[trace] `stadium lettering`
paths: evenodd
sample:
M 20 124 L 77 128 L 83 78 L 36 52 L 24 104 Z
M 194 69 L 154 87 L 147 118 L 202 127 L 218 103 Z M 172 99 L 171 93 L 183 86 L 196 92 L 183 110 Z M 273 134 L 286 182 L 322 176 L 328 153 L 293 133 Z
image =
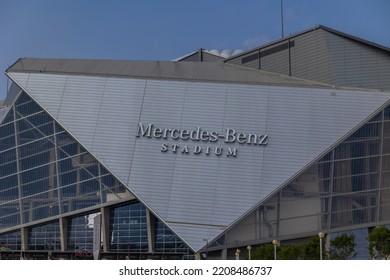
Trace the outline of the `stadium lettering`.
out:
M 203 130 L 198 126 L 191 130 L 187 129 L 167 128 L 156 127 L 151 123 L 144 125 L 143 123 L 139 123 L 136 132 L 136 137 L 140 138 L 140 137 L 157 139 L 172 140 L 176 142 L 180 140 L 198 142 L 191 145 L 184 143 L 168 143 L 164 141 L 161 145 L 161 152 L 166 152 L 170 151 L 174 153 L 188 154 L 201 155 L 199 154 L 209 155 L 213 154 L 217 156 L 225 155 L 228 157 L 236 157 L 238 153 L 237 148 L 216 146 L 219 140 L 229 145 L 236 143 L 261 146 L 267 145 L 268 136 L 265 134 L 261 134 L 237 132 L 235 129 L 230 128 L 226 128 L 222 131 L 224 132 Z

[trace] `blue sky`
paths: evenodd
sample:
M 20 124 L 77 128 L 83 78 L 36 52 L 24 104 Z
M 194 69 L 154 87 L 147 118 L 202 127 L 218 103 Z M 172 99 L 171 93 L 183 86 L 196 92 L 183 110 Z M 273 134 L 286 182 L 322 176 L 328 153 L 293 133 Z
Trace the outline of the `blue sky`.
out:
M 182 56 L 199 48 L 212 49 L 241 49 L 245 50 L 281 38 L 280 0 L 119 0 L 0 0 L 0 100 L 6 96 L 7 81 L 4 71 L 20 57 L 76 58 L 138 60 L 170 60 Z M 390 0 L 283 0 L 284 14 L 284 34 L 289 35 L 315 26 L 319 24 L 390 47 Z

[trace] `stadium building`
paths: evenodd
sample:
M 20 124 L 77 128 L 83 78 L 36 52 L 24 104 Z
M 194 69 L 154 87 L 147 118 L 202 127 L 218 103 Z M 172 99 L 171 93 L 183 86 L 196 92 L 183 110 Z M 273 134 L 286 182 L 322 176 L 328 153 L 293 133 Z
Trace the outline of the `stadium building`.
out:
M 325 231 L 327 241 L 342 232 L 352 233 L 356 236 L 358 258 L 368 258 L 366 237 L 371 228 L 390 223 L 390 49 L 323 26 L 317 27 L 226 58 L 224 54 L 201 49 L 174 61 L 124 61 L 21 58 L 7 69 L 6 74 L 12 83 L 0 114 L 0 258 L 5 259 L 202 259 L 234 259 L 237 247 L 245 257 L 247 245 L 254 247 L 277 239 L 281 244 L 304 239 Z

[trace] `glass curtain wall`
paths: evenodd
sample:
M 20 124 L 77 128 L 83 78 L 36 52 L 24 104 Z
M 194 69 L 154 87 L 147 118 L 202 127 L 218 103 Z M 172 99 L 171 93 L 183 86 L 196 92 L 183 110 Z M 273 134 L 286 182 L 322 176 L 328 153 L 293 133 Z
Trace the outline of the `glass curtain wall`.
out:
M 37 251 L 61 251 L 61 244 L 60 229 L 59 222 L 55 222 L 53 223 L 47 224 L 31 228 L 28 234 L 28 250 Z
M 156 219 L 154 229 L 155 227 L 154 237 L 155 235 L 154 246 L 156 252 L 169 253 L 176 253 L 188 255 L 193 255 L 192 251 L 164 224 L 160 221 Z
M 0 125 L 0 230 L 65 214 L 95 206 L 100 208 L 104 203 L 119 202 L 124 198 L 128 199 L 133 197 L 121 183 L 117 180 L 90 154 L 35 102 L 26 93 L 22 92 Z M 137 202 L 111 208 L 110 217 L 110 252 L 125 253 L 144 253 L 148 251 L 148 240 L 146 214 L 146 208 Z M 91 252 L 93 241 L 93 225 L 89 214 L 69 218 L 68 224 L 67 251 L 84 251 Z M 58 219 L 55 223 L 29 227 L 28 250 L 41 250 L 60 251 L 59 236 L 60 235 Z M 191 252 L 188 248 L 160 222 L 156 222 L 156 252 L 165 253 L 176 253 Z M 10 244 L 20 250 L 20 231 L 16 242 L 10 243 L 11 237 L 16 233 L 8 233 L 0 234 L 0 243 L 5 244 Z
M 0 252 L 7 252 L 17 250 L 21 250 L 21 235 L 20 231 L 15 231 L 17 232 L 13 232 L 2 235 L 0 235 Z
M 381 197 L 381 193 L 386 192 L 390 186 L 386 186 L 389 181 L 381 179 L 385 177 L 390 169 L 390 158 L 387 151 L 382 146 L 390 136 L 390 129 L 385 128 L 390 124 L 390 119 L 383 119 L 384 112 L 381 112 L 369 121 L 305 172 L 285 187 L 277 194 L 266 202 L 260 209 L 261 225 L 260 225 L 262 237 L 280 237 L 309 232 L 314 232 L 354 227 L 361 224 L 371 224 L 384 221 L 383 216 L 385 199 Z M 390 208 L 387 202 L 386 214 Z
M 148 252 L 148 228 L 147 223 L 146 210 L 144 206 L 138 202 L 132 203 L 112 208 L 110 215 L 110 252 L 126 253 L 130 255 L 136 253 L 144 253 Z M 153 243 L 153 253 L 160 254 L 168 254 L 184 255 L 186 258 L 193 257 L 193 252 L 164 224 L 153 216 L 151 215 L 150 221 L 153 232 L 150 236 L 154 236 L 153 240 L 149 240 Z
M 251 239 L 256 241 L 278 239 L 292 239 L 325 231 L 335 232 L 368 227 L 378 224 L 388 224 L 390 217 L 390 106 L 379 113 L 303 173 L 274 195 L 235 227 L 239 228 L 245 226 L 253 232 Z M 234 228 L 226 234 L 226 245 L 232 245 L 234 241 L 250 241 L 249 238 L 241 240 Z
M 133 203 L 118 207 L 112 208 L 110 215 L 110 251 L 129 253 L 139 253 L 148 251 L 148 236 L 147 232 L 146 209 L 141 203 Z
M 0 125 L 0 229 L 35 221 L 101 204 L 107 202 L 120 200 L 125 197 L 130 195 L 124 187 L 90 154 L 25 93 L 21 93 L 3 121 Z

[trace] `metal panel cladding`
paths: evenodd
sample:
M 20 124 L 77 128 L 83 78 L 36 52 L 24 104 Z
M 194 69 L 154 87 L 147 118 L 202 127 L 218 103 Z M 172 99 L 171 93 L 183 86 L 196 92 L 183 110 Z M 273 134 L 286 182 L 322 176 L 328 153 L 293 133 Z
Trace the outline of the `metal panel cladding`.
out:
M 103 164 L 124 183 L 148 207 L 196 251 L 205 245 L 203 239 L 211 240 L 291 179 L 362 123 L 389 100 L 390 93 L 319 88 L 275 86 L 257 84 L 219 83 L 184 80 L 145 79 L 65 75 L 45 80 L 38 74 L 31 73 L 24 87 L 27 91 Z M 50 90 L 61 97 L 46 98 Z M 17 83 L 18 76 L 10 73 Z M 61 105 L 51 101 L 57 98 Z

